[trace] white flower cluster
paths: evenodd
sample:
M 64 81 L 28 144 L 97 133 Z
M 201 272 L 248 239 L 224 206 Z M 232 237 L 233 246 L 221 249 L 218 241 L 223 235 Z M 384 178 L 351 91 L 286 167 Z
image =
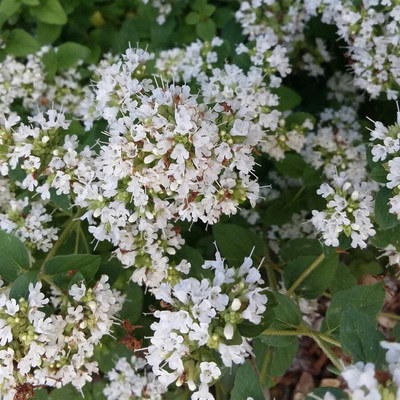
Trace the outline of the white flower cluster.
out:
M 83 90 L 80 84 L 81 76 L 75 67 L 58 71 L 50 82 L 46 78 L 47 74 L 42 58 L 51 51 L 57 52 L 58 49 L 45 46 L 36 53 L 26 56 L 26 62 L 21 62 L 11 55 L 7 55 L 5 59 L 0 63 L 0 92 L 2 96 L 2 100 L 0 106 L 0 115 L 6 115 L 10 113 L 12 107 L 17 101 L 21 101 L 24 108 L 31 111 L 37 111 L 38 107 L 46 109 L 50 107 L 59 107 L 66 111 L 74 113 L 76 107 L 81 101 L 83 97 Z
M 391 372 L 392 378 L 394 383 L 397 388 L 397 398 L 400 398 L 400 343 L 396 342 L 388 342 L 384 341 L 380 343 L 382 347 L 387 350 L 386 355 L 386 362 L 388 363 L 390 374 Z
M 28 300 L 21 298 L 18 302 L 4 293 L 0 295 L 0 394 L 4 400 L 10 400 L 38 385 L 53 387 L 61 387 L 69 383 L 79 390 L 91 379 L 92 374 L 98 372 L 97 363 L 92 359 L 94 347 L 104 335 L 110 334 L 110 329 L 114 321 L 114 315 L 121 309 L 123 297 L 117 292 L 111 291 L 107 281 L 109 277 L 103 276 L 93 289 L 85 287 L 83 283 L 79 286 L 73 285 L 69 291 L 70 300 L 65 294 L 55 300 L 60 303 L 60 309 L 47 317 L 41 308 L 53 300 L 45 297 L 41 290 L 42 286 L 40 282 L 35 285 L 30 284 Z
M 251 59 L 255 65 L 259 65 L 263 60 L 272 61 L 277 55 L 264 54 L 268 49 L 266 46 L 273 41 L 280 44 L 273 50 L 273 53 L 281 53 L 280 57 L 287 52 L 292 62 L 298 67 L 306 71 L 312 76 L 322 75 L 324 71 L 321 65 L 324 62 L 328 62 L 332 59 L 326 48 L 324 41 L 320 38 L 316 38 L 315 43 L 307 43 L 305 32 L 310 16 L 305 9 L 303 3 L 293 0 L 281 2 L 266 0 L 253 0 L 249 1 L 241 1 L 239 10 L 235 14 L 236 19 L 242 27 L 244 34 L 249 36 L 250 41 L 255 40 L 255 47 L 250 51 Z M 280 68 L 289 72 L 289 64 L 283 63 Z M 240 52 L 244 52 L 244 45 L 239 45 Z
M 168 50 L 161 51 L 157 58 L 156 65 L 157 72 L 163 77 L 168 79 L 172 76 L 177 82 L 190 82 L 194 80 L 198 82 L 202 82 L 206 81 L 209 74 L 219 61 L 217 50 L 224 42 L 218 37 L 214 37 L 211 42 L 203 42 L 198 40 L 182 48 L 175 48 Z
M 334 175 L 341 174 L 345 174 L 348 180 L 354 183 L 360 182 L 367 179 L 366 147 L 362 140 L 360 125 L 358 121 L 357 114 L 353 107 L 347 106 L 343 106 L 336 110 L 329 108 L 324 110 L 320 116 L 317 130 L 311 134 L 307 136 L 307 143 L 303 152 L 305 160 L 309 162 L 314 168 L 319 169 L 321 168 L 328 179 L 332 179 Z
M 394 214 L 400 219 L 400 148 L 400 121 L 386 128 L 381 122 L 377 121 L 374 124 L 374 128 L 371 132 L 370 140 L 373 142 L 372 148 L 373 162 L 385 161 L 383 166 L 388 173 L 386 187 L 393 190 L 394 195 L 389 201 L 390 208 L 389 211 Z
M 129 362 L 125 357 L 118 359 L 113 369 L 106 374 L 106 378 L 109 382 L 106 386 L 103 391 L 104 396 L 109 400 L 143 400 L 147 399 L 152 400 L 162 400 L 163 395 L 166 391 L 166 389 L 156 378 L 152 372 L 147 372 L 145 369 L 147 363 L 145 359 L 139 357 L 133 356 Z
M 398 51 L 400 40 L 400 6 L 397 1 L 387 0 L 367 0 L 360 3 L 355 3 L 351 1 L 313 0 L 306 0 L 306 7 L 311 14 L 317 14 L 317 8 L 322 14 L 322 22 L 336 25 L 339 36 L 344 39 L 348 47 L 348 55 L 352 61 L 350 65 L 355 77 L 354 82 L 355 86 L 368 92 L 371 98 L 376 98 L 383 92 L 388 99 L 397 99 L 400 80 L 400 55 Z
M 222 373 L 218 364 L 230 368 L 233 364 L 242 364 L 251 351 L 249 340 L 241 336 L 237 325 L 245 320 L 258 325 L 266 308 L 267 298 L 260 286 L 263 282 L 257 269 L 252 266 L 251 258 L 247 256 L 239 269 L 225 267 L 218 250 L 215 261 L 205 261 L 203 268 L 210 269 L 214 276 L 212 280 L 204 278 L 200 281 L 194 278 L 184 279 L 173 287 L 168 283 L 162 283 L 158 289 L 154 290 L 155 295 L 165 309 L 154 313 L 159 320 L 150 326 L 154 332 L 148 351 L 147 360 L 160 382 L 166 386 L 175 381 L 178 386 L 186 383 L 191 391 L 195 391 L 192 395 L 192 400 L 215 398 L 209 393 L 209 388 Z M 214 357 L 212 351 L 216 352 L 221 361 Z
M 371 221 L 370 216 L 373 211 L 373 198 L 371 194 L 374 186 L 367 182 L 353 184 L 346 180 L 346 176 L 335 176 L 332 181 L 333 187 L 325 183 L 321 185 L 317 193 L 327 200 L 327 208 L 323 211 L 313 210 L 311 220 L 317 232 L 322 233 L 322 237 L 326 245 L 335 247 L 339 246 L 339 235 L 342 231 L 346 236 L 351 237 L 351 246 L 354 248 L 358 247 L 363 248 L 367 246 L 366 242 L 368 238 L 376 234 Z
M 370 363 L 364 364 L 363 362 L 359 362 L 354 365 L 347 366 L 344 370 L 341 375 L 345 380 L 351 392 L 351 398 L 361 400 L 378 400 L 382 399 L 378 389 L 378 382 L 375 377 L 375 368 L 374 364 Z
M 173 254 L 183 241 L 171 225 L 175 220 L 200 221 L 211 224 L 218 221 L 221 215 L 235 214 L 239 204 L 248 198 L 253 205 L 258 197 L 258 183 L 250 178 L 254 163 L 252 152 L 260 139 L 261 131 L 249 116 L 221 101 L 210 103 L 191 93 L 189 87 L 173 85 L 158 87 L 157 78 L 144 78 L 146 62 L 154 56 L 140 49 L 129 49 L 118 62 L 103 70 L 101 80 L 94 85 L 94 91 L 81 110 L 88 110 L 86 121 L 89 127 L 94 119 L 102 117 L 108 122 L 108 143 L 101 144 L 98 156 L 89 156 L 78 166 L 73 186 L 76 204 L 88 210 L 84 216 L 91 224 L 90 230 L 96 239 L 111 241 L 117 248 L 116 255 L 127 266 L 135 265 L 138 269 L 132 279 L 155 287 L 166 277 L 168 261 L 164 254 Z
M 52 216 L 48 214 L 42 202 L 38 201 L 29 201 L 28 196 L 18 200 L 13 195 L 8 204 L 0 205 L 0 229 L 8 233 L 11 233 L 23 241 L 28 248 L 41 250 L 46 252 L 51 248 L 58 237 L 57 233 L 59 229 L 49 225 L 52 221 Z M 0 178 L 0 185 L 4 185 L 3 188 L 8 187 L 3 183 L 8 181 Z M 15 195 L 11 191 L 10 194 Z
M 381 346 L 388 350 L 386 354 L 386 359 L 389 365 L 389 370 L 392 375 L 391 379 L 387 380 L 384 386 L 378 382 L 375 376 L 375 365 L 372 363 L 365 364 L 361 362 L 345 367 L 341 375 L 345 380 L 349 389 L 350 399 L 355 400 L 392 400 L 400 398 L 400 344 L 398 343 L 381 342 Z

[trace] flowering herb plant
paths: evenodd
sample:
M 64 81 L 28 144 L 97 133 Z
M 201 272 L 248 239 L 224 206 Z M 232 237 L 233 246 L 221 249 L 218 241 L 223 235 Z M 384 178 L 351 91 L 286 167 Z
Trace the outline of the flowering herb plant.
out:
M 197 400 L 336 399 L 400 400 L 400 107 L 400 2 L 393 0 L 193 0 L 2 0 L 0 10 L 0 400 L 109 399 Z

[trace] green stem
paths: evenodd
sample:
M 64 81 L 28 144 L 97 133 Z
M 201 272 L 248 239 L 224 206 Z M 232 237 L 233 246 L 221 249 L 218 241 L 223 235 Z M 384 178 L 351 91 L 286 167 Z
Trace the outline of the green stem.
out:
M 90 248 L 89 246 L 86 238 L 82 228 L 82 224 L 80 222 L 79 228 L 79 232 L 82 238 L 83 243 L 85 248 L 86 253 L 90 254 L 91 253 Z
M 334 353 L 327 345 L 327 343 L 337 347 L 341 347 L 341 343 L 327 335 L 310 329 L 304 326 L 300 326 L 294 330 L 279 330 L 267 329 L 262 333 L 266 335 L 283 336 L 307 336 L 312 338 L 318 344 L 321 349 L 327 356 L 338 370 L 342 370 L 342 366 L 338 358 Z
M 305 189 L 305 186 L 302 186 L 296 193 L 295 195 L 287 205 L 288 206 L 289 206 L 296 202 L 296 201 Z
M 268 279 L 269 284 L 272 291 L 276 291 L 278 290 L 276 277 L 275 275 L 274 266 L 271 262 L 267 261 L 266 262 L 266 268 Z
M 79 250 L 79 246 L 80 232 L 81 221 L 79 220 L 77 221 L 76 230 L 76 237 L 74 250 L 74 254 L 78 254 Z
M 286 294 L 289 296 L 293 293 L 306 277 L 311 274 L 311 273 L 321 262 L 325 257 L 325 253 L 322 253 L 307 269 L 303 271 L 303 272 L 296 280 L 289 289 L 288 289 Z
M 343 371 L 343 367 L 339 359 L 336 355 L 327 344 L 322 341 L 317 335 L 313 335 L 315 336 L 311 336 L 329 359 L 332 363 L 339 371 Z
M 7 290 L 10 289 L 11 285 L 11 284 L 0 288 L 0 293 L 2 293 L 2 292 Z
M 47 255 L 43 263 L 43 266 L 46 262 L 46 261 L 53 257 L 56 253 L 59 248 L 64 242 L 68 237 L 70 233 L 73 229 L 77 222 L 76 218 L 80 218 L 78 213 L 77 215 L 72 217 L 62 232 L 58 239 L 54 245 L 50 250 Z
M 48 284 L 59 292 L 62 293 L 64 293 L 63 290 L 54 283 L 49 276 L 43 273 L 39 273 L 38 278 L 40 280 L 42 280 L 48 283 Z

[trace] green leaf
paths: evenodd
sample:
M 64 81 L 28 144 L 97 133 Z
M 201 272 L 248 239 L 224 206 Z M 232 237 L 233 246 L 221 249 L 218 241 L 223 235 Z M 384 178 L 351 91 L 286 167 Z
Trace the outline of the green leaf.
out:
M 35 284 L 38 280 L 38 271 L 31 271 L 24 274 L 20 275 L 13 281 L 10 292 L 10 298 L 14 298 L 18 301 L 21 297 L 28 298 L 29 292 L 29 283 Z
M 193 0 L 189 2 L 190 6 L 194 11 L 198 11 L 201 12 L 207 5 L 207 0 Z
M 30 6 L 36 6 L 40 4 L 40 1 L 38 0 L 22 0 L 22 3 L 27 5 Z
M 143 291 L 141 287 L 133 282 L 129 282 L 124 289 L 123 293 L 127 296 L 122 309 L 119 313 L 119 319 L 129 319 L 131 323 L 134 323 L 141 317 L 143 308 Z
M 21 6 L 20 2 L 17 0 L 2 0 L 0 3 L 0 24 L 4 23 L 11 16 L 18 11 Z
M 36 7 L 32 7 L 31 10 L 37 17 L 40 21 L 45 23 L 57 25 L 63 25 L 67 23 L 67 16 L 63 8 L 58 0 L 41 0 L 40 5 Z
M 267 295 L 268 299 L 265 312 L 263 313 L 262 320 L 260 324 L 256 325 L 248 321 L 244 321 L 237 326 L 241 335 L 248 338 L 253 338 L 258 336 L 266 329 L 272 324 L 275 319 L 275 314 L 274 309 L 278 304 L 273 293 L 268 291 L 263 293 L 263 294 Z
M 309 200 L 309 193 L 303 188 L 294 188 L 283 192 L 281 196 L 267 203 L 265 211 L 261 215 L 263 223 L 267 225 L 282 225 L 291 221 L 294 212 L 299 212 L 304 209 L 308 209 L 307 201 Z
M 316 119 L 313 115 L 308 113 L 302 112 L 294 112 L 296 113 L 292 113 L 285 119 L 286 125 L 286 127 L 292 128 L 296 126 L 301 126 L 306 120 L 310 120 L 313 123 L 315 123 Z
M 216 34 L 216 27 L 214 21 L 211 19 L 207 19 L 203 21 L 199 21 L 199 22 L 196 26 L 196 32 L 200 39 L 205 40 L 211 41 L 215 36 Z
M 301 177 L 305 186 L 319 186 L 323 180 L 323 175 L 321 171 L 317 170 L 312 167 L 308 165 L 306 165 L 303 171 L 303 173 Z
M 287 262 L 301 256 L 318 255 L 322 253 L 322 247 L 319 241 L 315 239 L 297 238 L 298 239 L 293 239 L 283 244 L 280 250 L 280 255 L 283 261 Z
M 0 231 L 0 277 L 4 279 L 8 282 L 11 282 L 15 280 L 19 274 L 30 268 L 30 263 L 29 252 L 20 240 L 16 237 L 3 231 Z
M 388 206 L 389 199 L 393 197 L 393 191 L 385 187 L 380 189 L 375 198 L 375 219 L 378 225 L 383 229 L 390 229 L 395 227 L 398 223 L 397 217 L 389 212 L 389 204 Z
M 377 229 L 377 232 L 375 236 L 371 237 L 371 241 L 373 245 L 374 246 L 378 248 L 384 248 L 388 245 L 391 244 L 397 247 L 400 247 L 400 225 L 398 225 L 394 228 L 385 230 Z
M 338 263 L 336 271 L 334 277 L 329 285 L 329 289 L 332 295 L 336 293 L 336 292 L 350 288 L 357 284 L 357 280 L 354 275 L 350 271 L 348 266 L 342 263 Z
M 216 10 L 216 6 L 209 4 L 208 4 L 203 8 L 202 8 L 201 12 L 202 16 L 206 17 L 210 17 L 214 12 Z
M 274 309 L 275 319 L 268 329 L 273 330 L 292 330 L 300 324 L 302 320 L 302 315 L 300 309 L 294 301 L 288 297 L 280 293 L 274 292 L 274 296 L 278 304 Z M 296 336 L 288 336 L 268 335 L 264 334 L 259 337 L 265 343 L 274 347 L 285 347 L 298 341 Z
M 213 19 L 215 23 L 218 28 L 222 28 L 225 24 L 227 24 L 229 20 L 233 20 L 230 22 L 234 22 L 233 12 L 230 8 L 224 7 L 218 7 L 218 8 L 214 14 Z
M 26 175 L 27 175 L 25 170 L 21 168 L 21 165 L 19 164 L 18 163 L 15 169 L 12 169 L 10 166 L 9 170 L 8 175 L 11 180 L 21 182 L 25 179 Z
M 42 56 L 42 61 L 45 68 L 46 76 L 48 80 L 52 80 L 55 75 L 57 71 L 58 67 L 57 55 L 53 48 L 52 48 Z
M 222 255 L 227 261 L 229 265 L 239 267 L 243 262 L 244 258 L 249 256 L 254 248 L 253 259 L 258 259 L 254 256 L 258 256 L 259 261 L 266 253 L 266 246 L 264 242 L 257 234 L 250 230 L 237 225 L 231 224 L 219 223 L 213 226 L 213 234 L 216 240 L 218 248 Z
M 376 315 L 381 311 L 385 296 L 385 292 L 382 283 L 380 282 L 374 285 L 361 285 L 353 287 L 349 289 L 337 292 L 333 297 L 330 305 L 327 310 L 324 322 L 324 329 L 336 334 L 340 324 L 340 318 L 345 308 L 350 304 L 356 309 L 365 314 L 371 322 L 372 324 L 376 325 Z
M 280 161 L 274 161 L 274 164 L 277 170 L 283 174 L 293 178 L 300 178 L 302 175 L 306 166 L 304 159 L 298 154 L 292 153 L 286 153 L 284 159 Z
M 280 88 L 275 88 L 271 89 L 271 92 L 279 96 L 279 104 L 277 108 L 280 111 L 286 111 L 291 109 L 295 107 L 300 104 L 302 100 L 300 96 L 293 90 L 286 86 L 282 85 L 278 87 Z
M 237 371 L 234 386 L 231 393 L 231 400 L 243 400 L 251 397 L 255 400 L 264 400 L 263 390 L 259 381 L 256 375 L 256 372 L 248 359 Z
M 383 367 L 385 358 L 385 350 L 380 345 L 380 341 L 385 340 L 385 336 L 372 324 L 367 316 L 350 305 L 343 311 L 340 322 L 340 341 L 344 352 L 353 356 L 353 363 L 361 361 L 365 363 L 370 362 L 376 365 L 377 369 L 381 369 Z
M 313 390 L 309 393 L 305 399 L 306 400 L 315 400 L 320 398 L 323 399 L 326 394 L 329 393 L 333 395 L 335 400 L 348 400 L 348 395 L 343 391 L 342 390 L 335 387 L 320 387 L 322 388 L 317 388 Z
M 256 354 L 255 360 L 259 374 L 259 380 L 264 386 L 271 387 L 276 384 L 276 379 L 285 373 L 296 355 L 298 347 L 298 341 L 296 337 L 290 337 L 291 341 L 286 346 L 278 347 L 273 347 L 269 346 L 263 341 L 259 339 L 255 339 L 253 343 L 254 350 L 255 356 Z M 246 397 L 242 398 L 246 400 Z
M 69 281 L 69 278 L 79 271 L 85 278 L 86 282 L 90 282 L 96 273 L 100 265 L 101 260 L 101 256 L 97 255 L 81 254 L 72 254 L 70 255 L 56 256 L 47 261 L 44 266 L 44 272 L 49 275 L 54 276 L 58 276 L 58 278 L 63 278 Z
M 388 172 L 385 169 L 381 164 L 378 164 L 372 169 L 370 174 L 369 175 L 370 178 L 376 182 L 385 183 L 387 182 L 387 176 Z
M 352 261 L 349 265 L 349 269 L 354 277 L 357 279 L 366 274 L 379 275 L 383 273 L 384 273 L 384 269 L 380 263 L 376 260 L 375 260 L 368 262 L 361 259 L 357 259 Z
M 195 25 L 199 22 L 200 18 L 199 14 L 195 12 L 189 12 L 185 18 L 185 20 L 186 24 L 191 25 Z
M 70 200 L 68 195 L 63 194 L 59 195 L 57 195 L 56 191 L 53 187 L 49 190 L 50 194 L 50 200 L 59 208 L 71 215 L 72 213 L 72 209 Z
M 40 45 L 44 45 L 53 43 L 60 35 L 63 28 L 59 25 L 55 25 L 44 23 L 40 23 L 37 28 L 37 39 L 40 44 Z
M 37 52 L 40 48 L 40 46 L 36 39 L 23 29 L 13 29 L 10 34 L 8 38 L 6 49 L 7 53 L 12 54 L 16 56 L 25 56 Z
M 168 18 L 164 24 L 160 25 L 154 21 L 151 27 L 150 34 L 150 38 L 153 46 L 165 46 L 172 45 L 171 41 L 170 43 L 172 33 L 173 33 L 176 26 L 176 20 L 173 18 Z
M 311 299 L 316 298 L 322 294 L 329 285 L 335 274 L 338 263 L 338 256 L 335 252 L 326 256 L 318 265 L 301 283 L 294 292 L 306 298 Z M 304 271 L 316 260 L 317 256 L 303 256 L 297 258 L 286 265 L 284 269 L 284 281 L 287 288 L 291 287 Z
M 123 53 L 130 45 L 134 46 L 139 40 L 139 33 L 138 33 L 135 21 L 131 19 L 127 19 L 122 25 L 120 30 L 116 34 L 113 41 L 113 51 L 116 53 Z
M 59 46 L 57 53 L 58 68 L 65 69 L 70 68 L 74 66 L 81 60 L 85 60 L 90 54 L 90 50 L 88 47 L 75 43 L 71 42 L 67 42 Z

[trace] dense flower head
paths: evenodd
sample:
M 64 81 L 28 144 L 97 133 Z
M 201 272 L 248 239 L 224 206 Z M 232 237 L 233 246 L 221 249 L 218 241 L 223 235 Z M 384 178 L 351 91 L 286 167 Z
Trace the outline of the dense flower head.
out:
M 386 180 L 386 187 L 392 190 L 393 195 L 389 200 L 389 212 L 395 214 L 399 220 L 400 218 L 400 158 L 399 154 L 400 150 L 400 130 L 399 121 L 392 125 L 386 127 L 381 121 L 374 121 L 374 129 L 371 129 L 370 135 L 370 140 L 372 143 L 372 148 L 371 150 L 373 161 L 378 162 L 383 162 L 382 166 L 387 173 Z
M 367 247 L 367 239 L 376 233 L 373 227 L 370 216 L 373 211 L 373 199 L 371 195 L 375 185 L 364 182 L 360 184 L 353 184 L 346 180 L 346 176 L 342 176 L 338 175 L 333 178 L 332 186 L 324 182 L 316 192 L 320 195 L 327 201 L 327 208 L 322 211 L 313 210 L 313 216 L 311 220 L 316 230 L 321 233 L 324 241 L 327 246 L 339 247 L 339 234 L 342 232 L 347 236 L 351 238 L 351 246 L 363 248 Z
M 2 95 L 2 101 L 0 107 L 0 115 L 6 115 L 10 113 L 14 105 L 20 101 L 29 114 L 33 112 L 37 112 L 38 108 L 45 110 L 51 107 L 58 107 L 59 110 L 73 114 L 78 104 L 82 101 L 85 90 L 81 83 L 82 78 L 76 67 L 64 69 L 60 69 L 49 79 L 43 58 L 50 54 L 54 55 L 58 52 L 58 48 L 54 48 L 50 46 L 44 46 L 36 53 L 27 55 L 25 62 L 13 56 L 8 55 L 0 63 L 0 91 Z
M 316 13 L 317 9 L 322 13 L 322 22 L 336 24 L 338 35 L 343 38 L 348 46 L 348 56 L 351 60 L 350 66 L 353 73 L 355 86 L 367 92 L 371 98 L 377 98 L 381 93 L 386 95 L 387 99 L 397 99 L 400 80 L 400 71 L 399 66 L 400 58 L 398 53 L 400 20 L 399 13 L 400 9 L 396 2 L 388 0 L 382 2 L 383 6 L 377 1 L 363 1 L 362 6 L 350 1 L 306 0 L 306 6 L 310 13 Z
M 173 254 L 183 241 L 171 225 L 174 220 L 201 221 L 210 224 L 217 222 L 221 216 L 235 214 L 239 204 L 248 199 L 254 204 L 258 196 L 258 183 L 251 178 L 254 161 L 252 152 L 261 137 L 261 131 L 248 114 L 224 101 L 222 95 L 213 100 L 191 94 L 189 86 L 168 85 L 158 78 L 146 77 L 146 62 L 154 56 L 140 49 L 129 49 L 118 62 L 103 68 L 101 78 L 87 102 L 93 104 L 89 110 L 83 105 L 82 111 L 87 110 L 86 121 L 89 127 L 94 119 L 102 117 L 108 124 L 108 142 L 100 145 L 100 151 L 96 157 L 89 156 L 77 172 L 73 187 L 76 204 L 88 210 L 84 215 L 91 225 L 89 229 L 97 240 L 108 240 L 117 246 L 116 254 L 125 266 L 135 265 L 139 272 L 134 274 L 133 279 L 151 286 L 157 286 L 166 276 L 167 254 Z M 144 261 L 139 260 L 143 251 Z
M 42 283 L 29 284 L 29 294 L 27 299 L 22 298 L 18 300 L 9 297 L 8 292 L 0 293 L 0 357 L 1 361 L 0 392 L 4 400 L 13 399 L 20 389 L 41 385 L 55 387 L 61 387 L 69 383 L 79 390 L 91 379 L 92 374 L 98 372 L 97 363 L 92 359 L 94 347 L 104 335 L 110 334 L 110 329 L 114 322 L 114 315 L 121 309 L 123 298 L 118 292 L 113 292 L 107 282 L 108 277 L 102 276 L 93 289 L 87 288 L 84 283 L 71 285 L 68 295 L 59 295 L 55 299 L 46 297 L 41 291 Z M 49 317 L 43 311 L 43 306 L 54 302 L 60 305 Z
M 255 41 L 255 47 L 249 51 L 251 59 L 255 65 L 268 61 L 271 54 L 265 54 L 265 47 L 267 43 L 271 43 L 272 38 L 276 45 L 274 58 L 279 53 L 288 53 L 291 62 L 298 68 L 305 70 L 312 76 L 324 75 L 324 70 L 321 65 L 324 62 L 329 62 L 331 57 L 322 38 L 316 38 L 315 42 L 307 42 L 305 32 L 310 15 L 305 8 L 302 2 L 292 1 L 279 2 L 267 0 L 252 0 L 250 1 L 241 1 L 239 10 L 235 14 L 235 18 L 240 24 L 245 35 L 248 35 L 250 42 Z M 239 48 L 244 52 L 244 46 L 239 44 Z M 285 62 L 279 68 L 286 68 Z
M 106 386 L 103 391 L 104 396 L 109 400 L 162 400 L 166 389 L 156 378 L 154 374 L 146 370 L 147 360 L 133 355 L 129 361 L 125 357 L 118 359 L 113 369 L 107 373 L 106 377 L 109 382 Z
M 320 121 L 316 131 L 307 136 L 307 142 L 303 153 L 306 159 L 315 169 L 322 169 L 327 178 L 332 179 L 334 175 L 341 174 L 346 174 L 348 180 L 356 183 L 367 179 L 366 160 L 366 146 L 362 141 L 361 128 L 357 118 L 357 114 L 353 107 L 343 106 L 336 110 L 328 108 L 323 111 L 320 116 Z
M 216 260 L 204 261 L 203 268 L 211 270 L 212 278 L 204 278 L 200 280 L 193 278 L 184 279 L 172 287 L 169 283 L 162 283 L 158 289 L 152 291 L 165 309 L 153 313 L 160 320 L 150 325 L 154 333 L 150 340 L 151 344 L 148 348 L 147 360 L 160 382 L 166 386 L 175 381 L 178 386 L 186 383 L 193 392 L 192 399 L 200 398 L 222 373 L 223 366 L 228 368 L 235 364 L 242 364 L 251 351 L 251 344 L 239 331 L 238 324 L 245 320 L 257 325 L 261 322 L 268 299 L 259 285 L 263 283 L 259 271 L 252 266 L 251 258 L 247 256 L 239 269 L 226 267 L 223 260 L 217 250 Z M 212 356 L 213 352 L 218 353 L 217 357 Z

